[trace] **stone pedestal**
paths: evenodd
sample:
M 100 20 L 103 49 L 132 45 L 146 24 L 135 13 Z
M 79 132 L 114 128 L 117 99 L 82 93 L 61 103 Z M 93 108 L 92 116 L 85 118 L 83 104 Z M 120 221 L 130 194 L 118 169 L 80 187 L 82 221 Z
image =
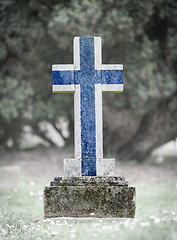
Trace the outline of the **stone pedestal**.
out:
M 128 187 L 128 182 L 122 177 L 75 177 L 69 178 L 55 177 L 50 186 L 46 186 L 44 190 L 44 213 L 45 217 L 49 218 L 58 217 L 82 217 L 123 218 L 133 218 L 135 215 L 135 187 Z

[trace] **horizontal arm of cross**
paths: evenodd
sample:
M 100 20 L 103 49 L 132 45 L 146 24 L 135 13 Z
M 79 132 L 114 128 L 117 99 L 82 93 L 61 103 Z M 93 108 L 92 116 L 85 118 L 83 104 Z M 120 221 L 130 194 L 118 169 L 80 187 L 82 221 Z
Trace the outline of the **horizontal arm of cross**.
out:
M 101 66 L 102 82 L 101 80 L 102 86 L 102 88 L 101 86 L 103 92 L 123 92 L 123 65 L 121 64 L 111 64 L 105 65 L 107 64 L 102 64 Z
M 61 92 L 73 92 L 75 91 L 74 84 L 74 64 L 62 64 L 58 65 L 52 65 L 53 79 L 53 91 L 54 93 Z
M 53 92 L 75 92 L 75 88 L 77 84 L 81 84 L 83 79 L 86 76 L 90 76 L 90 79 L 96 78 L 90 84 L 101 84 L 100 88 L 102 92 L 123 92 L 123 64 L 102 64 L 101 44 L 101 38 L 97 37 L 93 38 L 84 38 L 74 37 L 74 64 L 61 64 L 52 66 L 53 76 Z M 96 75 L 92 74 L 94 70 Z M 77 71 L 81 73 L 79 76 Z M 85 71 L 84 75 L 82 73 Z M 99 76 L 95 78 L 94 76 Z M 86 41 L 88 44 L 87 46 Z
M 123 90 L 123 65 L 119 64 L 110 65 L 102 64 L 101 69 L 101 76 L 102 80 L 101 81 L 101 88 L 103 92 L 122 92 Z M 53 76 L 53 91 L 54 93 L 59 92 L 74 92 L 75 90 L 74 75 L 74 64 L 70 64 L 66 65 L 67 64 L 63 64 L 59 65 L 54 65 L 52 66 Z

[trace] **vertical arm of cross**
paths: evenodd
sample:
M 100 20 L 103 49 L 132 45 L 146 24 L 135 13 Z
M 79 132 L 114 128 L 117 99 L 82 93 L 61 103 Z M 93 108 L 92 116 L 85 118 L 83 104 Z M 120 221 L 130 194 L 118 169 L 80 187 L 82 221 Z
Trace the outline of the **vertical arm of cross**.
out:
M 74 102 L 74 147 L 75 155 L 74 153 L 75 159 L 81 159 L 81 121 L 80 104 L 80 86 L 79 84 L 75 84 Z M 74 56 L 74 67 L 75 71 L 80 70 L 80 50 L 79 37 L 75 37 L 73 42 Z
M 102 114 L 102 89 L 101 82 L 96 84 L 95 85 L 95 100 L 96 118 L 96 157 L 99 159 L 103 159 L 103 133 Z M 101 71 L 102 65 L 102 57 L 101 42 L 101 38 L 99 37 L 95 37 L 94 40 L 95 59 L 95 70 L 100 71 Z

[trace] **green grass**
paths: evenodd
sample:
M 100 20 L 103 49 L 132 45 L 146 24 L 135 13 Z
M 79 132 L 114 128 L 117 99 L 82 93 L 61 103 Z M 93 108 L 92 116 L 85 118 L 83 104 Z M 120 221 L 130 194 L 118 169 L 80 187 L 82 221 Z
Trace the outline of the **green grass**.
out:
M 137 201 L 136 218 L 133 220 L 117 221 L 113 219 L 107 222 L 102 219 L 96 219 L 89 222 L 77 222 L 70 220 L 63 220 L 59 221 L 49 220 L 47 221 L 43 220 L 43 184 L 37 184 L 26 182 L 25 186 L 21 186 L 17 188 L 9 187 L 0 187 L 0 239 L 33 239 L 37 240 L 42 239 L 59 239 L 63 240 L 74 239 L 85 239 L 101 239 L 105 240 L 116 239 L 129 239 L 144 240 L 148 239 L 163 240 L 168 239 L 173 240 L 177 240 L 177 190 L 176 183 L 168 182 L 157 182 L 153 184 L 145 184 L 137 185 Z

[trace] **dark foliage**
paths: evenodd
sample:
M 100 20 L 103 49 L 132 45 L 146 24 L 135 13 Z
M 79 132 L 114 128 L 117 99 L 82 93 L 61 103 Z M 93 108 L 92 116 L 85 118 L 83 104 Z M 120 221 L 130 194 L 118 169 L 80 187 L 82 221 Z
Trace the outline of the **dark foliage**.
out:
M 166 0 L 138 1 L 125 0 L 121 1 L 109 0 L 60 1 L 54 0 L 9 0 L 5 1 L 1 0 L 0 5 L 0 100 L 0 145 L 5 148 L 9 139 L 13 139 L 13 147 L 18 148 L 24 125 L 29 125 L 35 133 L 42 137 L 51 144 L 55 144 L 50 140 L 39 126 L 41 121 L 49 122 L 62 134 L 61 130 L 57 123 L 59 118 L 64 117 L 69 120 L 69 129 L 71 137 L 65 141 L 70 145 L 73 141 L 73 94 L 51 94 L 51 87 L 52 79 L 50 66 L 54 63 L 72 63 L 72 41 L 74 36 L 101 36 L 103 41 L 103 63 L 124 63 L 125 90 L 124 94 L 104 94 L 104 144 L 106 153 L 117 154 L 118 158 L 125 159 L 133 158 L 141 160 L 148 156 L 152 149 L 172 139 L 177 137 L 177 67 L 177 37 L 176 33 L 177 19 L 177 4 L 175 0 Z

